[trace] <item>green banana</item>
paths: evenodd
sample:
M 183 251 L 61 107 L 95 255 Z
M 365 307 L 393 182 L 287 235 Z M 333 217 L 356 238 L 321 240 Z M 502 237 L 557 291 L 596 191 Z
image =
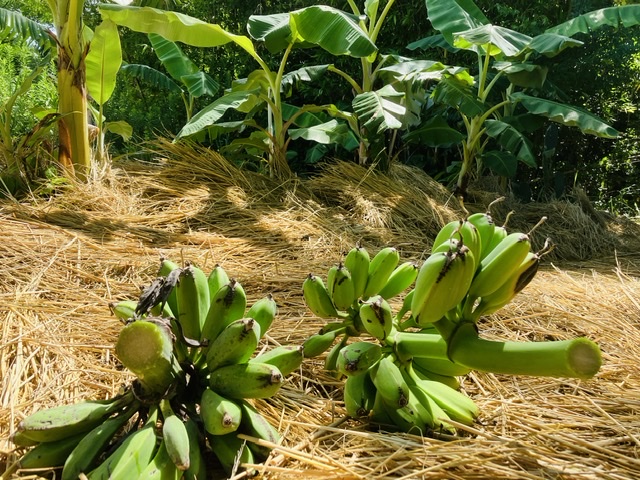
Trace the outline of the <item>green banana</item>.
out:
M 325 371 L 332 373 L 336 378 L 340 378 L 342 375 L 342 373 L 338 371 L 337 364 L 341 349 L 345 346 L 348 339 L 348 335 L 344 335 L 340 342 L 334 344 L 325 357 L 324 366 Z
M 469 216 L 466 220 L 476 227 L 480 240 L 481 250 L 479 256 L 475 256 L 478 262 L 487 255 L 491 248 L 490 246 L 495 230 L 495 224 L 489 212 L 484 213 L 476 213 Z
M 24 435 L 24 433 L 20 431 L 15 431 L 10 437 L 11 442 L 16 446 L 23 447 L 31 447 L 39 444 L 40 442 L 31 439 Z
M 266 296 L 256 301 L 249 309 L 244 316 L 255 320 L 260 327 L 260 339 L 264 336 L 273 322 L 277 314 L 277 305 L 272 295 L 268 293 Z
M 384 401 L 384 397 L 380 395 L 382 399 L 375 408 L 383 409 L 391 424 L 403 432 L 422 436 L 427 434 L 430 429 L 433 420 L 430 411 L 420 404 L 407 386 L 407 403 L 397 409 Z
M 312 358 L 320 355 L 330 348 L 338 335 L 344 333 L 345 328 L 332 330 L 322 332 L 312 335 L 305 340 L 303 344 L 303 354 L 304 358 Z
M 132 320 L 136 317 L 135 311 L 137 307 L 137 301 L 129 300 L 125 300 L 117 302 L 113 302 L 108 305 L 113 315 L 114 315 L 119 319 L 125 322 Z
M 221 287 L 227 284 L 230 280 L 226 272 L 222 266 L 218 264 L 216 264 L 209 274 L 207 278 L 207 282 L 209 287 L 209 298 L 213 299 L 216 294 Z
M 474 278 L 468 290 L 468 302 L 473 303 L 476 299 L 489 295 L 497 290 L 504 282 L 508 278 L 516 271 L 525 259 L 530 250 L 530 243 L 528 235 L 521 233 L 513 233 L 508 235 L 481 261 Z
M 220 288 L 211 300 L 210 305 L 202 331 L 201 340 L 213 341 L 227 325 L 244 317 L 247 304 L 246 294 L 241 284 L 234 279 L 232 279 Z
M 236 432 L 224 435 L 217 436 L 209 435 L 208 438 L 212 449 L 228 477 L 230 478 L 243 469 L 240 467 L 244 464 L 255 464 L 255 459 L 253 453 L 245 441 L 238 438 Z M 248 472 L 249 477 L 253 476 L 252 472 Z
M 227 365 L 247 362 L 253 354 L 258 344 L 260 335 L 260 327 L 253 318 L 243 318 L 234 321 L 227 325 L 217 337 L 209 345 L 206 357 L 207 368 L 212 371 L 222 366 Z
M 162 429 L 162 439 L 164 446 L 171 461 L 178 470 L 183 471 L 188 469 L 190 465 L 190 453 L 189 448 L 190 446 L 188 434 L 184 421 L 176 415 L 172 408 L 168 399 L 164 397 L 159 404 L 163 418 Z
M 84 432 L 63 438 L 59 440 L 40 443 L 32 448 L 20 458 L 18 466 L 21 469 L 48 469 L 63 466 L 70 453 L 75 449 L 85 436 Z
M 464 298 L 473 279 L 475 264 L 473 254 L 464 245 L 459 251 L 433 254 L 425 261 L 421 268 L 415 283 L 415 292 L 411 304 L 412 315 L 417 325 L 424 326 L 439 320 L 448 312 L 457 306 Z
M 38 442 L 55 442 L 82 433 L 88 432 L 104 421 L 108 417 L 132 404 L 134 400 L 133 394 L 129 391 L 123 395 L 107 400 L 89 400 L 67 405 L 63 405 L 37 411 L 21 421 L 18 426 L 18 430 L 22 436 Z
M 248 435 L 274 444 L 278 444 L 281 437 L 277 429 L 273 426 L 259 413 L 255 407 L 246 400 L 242 400 L 240 403 L 242 410 L 242 418 L 240 427 L 240 431 Z M 271 451 L 270 447 L 261 446 L 255 443 L 248 442 L 248 446 L 258 459 L 265 460 L 269 455 Z
M 379 344 L 363 341 L 359 341 L 347 345 L 341 348 L 337 357 L 336 367 L 339 372 L 347 376 L 362 375 L 379 362 L 382 358 L 382 348 Z
M 189 263 L 180 273 L 179 282 L 176 288 L 176 294 L 179 314 L 177 318 L 181 326 L 184 337 L 194 340 L 201 340 L 201 332 L 206 318 L 210 303 L 209 290 L 207 278 L 206 274 L 199 268 Z
M 306 304 L 313 314 L 321 318 L 336 318 L 340 317 L 336 308 L 331 299 L 330 295 L 321 278 L 310 273 L 305 279 L 303 283 L 303 296 Z
M 343 311 L 354 305 L 357 299 L 355 294 L 354 284 L 350 272 L 341 262 L 337 267 L 332 277 L 332 281 L 327 283 L 327 287 L 333 303 L 336 309 Z
M 167 277 L 171 272 L 175 270 L 180 269 L 179 265 L 165 258 L 161 258 L 161 263 L 158 274 L 159 277 Z M 169 294 L 167 299 L 167 303 L 172 313 L 175 318 L 179 318 L 179 311 L 177 297 L 177 288 L 174 288 Z
M 398 328 L 402 329 L 404 328 L 400 328 L 400 325 L 404 325 L 405 322 L 401 322 L 408 311 L 409 312 L 411 308 L 411 304 L 415 293 L 415 289 L 411 289 L 404 298 L 401 306 L 394 317 L 394 323 L 398 324 Z M 417 326 L 415 325 L 409 325 L 412 326 Z
M 360 319 L 365 329 L 370 335 L 379 340 L 385 340 L 391 332 L 393 328 L 393 316 L 391 308 L 388 302 L 381 295 L 375 295 L 362 303 L 359 310 Z
M 92 468 L 96 460 L 107 448 L 109 444 L 114 437 L 125 425 L 129 420 L 138 410 L 140 406 L 139 402 L 135 401 L 125 411 L 118 415 L 108 418 L 85 435 L 82 441 L 73 449 L 65 460 L 63 469 L 61 475 L 61 480 L 76 480 L 81 473 L 88 473 Z
M 451 245 L 455 245 L 447 241 L 454 238 L 459 241 L 455 243 L 457 251 L 464 245 L 471 250 L 474 258 L 479 258 L 482 250 L 481 240 L 477 228 L 473 224 L 466 220 L 453 221 L 444 226 L 437 235 L 433 243 L 433 250 L 438 248 L 443 244 L 449 243 Z
M 184 480 L 205 480 L 207 476 L 207 468 L 205 459 L 202 452 L 201 439 L 201 433 L 197 424 L 190 416 L 185 421 L 185 425 L 187 432 L 189 441 L 190 465 L 188 469 L 183 472 Z
M 384 287 L 380 290 L 379 295 L 383 298 L 387 300 L 399 294 L 411 286 L 417 277 L 418 273 L 418 267 L 415 262 L 408 261 L 399 265 L 391 274 Z
M 538 270 L 540 262 L 540 257 L 537 253 L 529 252 L 518 268 L 510 275 L 498 289 L 491 293 L 482 297 L 478 305 L 469 316 L 472 320 L 477 321 L 481 316 L 492 314 L 500 309 L 512 300 L 514 296 L 526 287 L 533 279 Z
M 508 220 L 508 217 L 514 212 L 510 212 L 505 222 L 502 226 L 495 226 L 493 235 L 486 249 L 487 250 L 483 249 L 483 256 L 481 260 L 487 256 L 499 243 L 507 237 L 508 233 L 506 228 L 506 224 Z
M 249 363 L 254 362 L 263 363 L 275 366 L 279 369 L 283 376 L 287 376 L 292 372 L 298 369 L 302 363 L 304 357 L 303 354 L 303 346 L 297 346 L 281 345 L 260 354 L 249 360 Z
M 397 409 L 407 405 L 410 395 L 408 386 L 402 374 L 400 367 L 395 363 L 395 359 L 393 355 L 384 355 L 369 371 L 369 373 L 378 393 L 381 395 L 384 402 L 391 409 Z
M 205 430 L 212 435 L 222 435 L 236 431 L 241 423 L 242 411 L 240 405 L 236 402 L 219 394 L 210 388 L 205 388 L 201 395 L 200 404 L 200 414 Z M 241 379 L 236 379 L 236 381 L 241 381 Z
M 149 410 L 149 415 L 143 427 L 128 434 L 119 446 L 97 467 L 86 476 L 90 480 L 111 480 L 137 478 L 152 460 L 157 449 L 156 427 L 156 423 L 158 419 L 158 409 L 156 405 Z
M 373 410 L 377 391 L 369 375 L 366 372 L 359 375 L 351 375 L 346 378 L 343 389 L 343 398 L 347 414 L 354 418 L 359 418 L 366 417 Z
M 364 300 L 374 295 L 378 294 L 388 281 L 392 273 L 398 265 L 400 257 L 399 253 L 395 247 L 385 247 L 378 252 L 371 260 L 369 266 L 366 286 L 362 296 Z
M 434 381 L 437 381 L 457 391 L 460 387 L 460 382 L 457 376 L 445 375 L 433 372 L 423 368 L 418 365 L 415 361 L 415 357 L 412 362 L 412 368 L 417 372 L 419 372 L 422 377 L 427 378 Z
M 182 476 L 182 471 L 179 470 L 173 462 L 167 447 L 166 441 L 163 438 L 155 454 L 148 465 L 144 468 L 136 478 L 139 480 L 180 480 Z
M 351 274 L 354 287 L 354 296 L 357 300 L 362 297 L 364 293 L 368 279 L 369 266 L 370 262 L 370 256 L 366 249 L 358 245 L 357 245 L 349 251 L 345 257 L 344 264 Z
M 420 375 L 420 373 L 414 370 L 409 363 L 406 369 L 412 381 L 416 387 L 430 397 L 446 414 L 450 419 L 466 425 L 472 425 L 479 413 L 478 407 L 469 397 L 445 384 Z
M 221 395 L 234 399 L 247 398 L 265 398 L 273 396 L 280 388 L 284 382 L 283 376 L 277 367 L 268 364 L 255 362 L 248 362 L 250 363 L 229 365 L 219 368 L 211 373 L 209 380 L 210 387 Z
M 424 427 L 423 434 L 435 430 L 445 431 L 449 433 L 455 433 L 455 429 L 446 421 L 450 419 L 445 411 L 441 409 L 437 403 L 417 386 L 409 382 L 412 399 L 414 400 L 411 405 L 417 414 L 424 423 Z
M 444 376 L 451 376 L 453 377 L 466 375 L 472 371 L 472 369 L 455 363 L 448 359 L 442 358 L 418 357 L 413 357 L 413 362 L 415 367 L 425 371 Z

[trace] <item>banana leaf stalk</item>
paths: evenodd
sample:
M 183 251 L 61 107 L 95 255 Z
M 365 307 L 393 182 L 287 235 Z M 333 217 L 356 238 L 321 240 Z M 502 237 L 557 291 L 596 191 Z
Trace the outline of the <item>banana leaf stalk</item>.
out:
M 131 322 L 121 330 L 115 349 L 118 358 L 124 366 L 137 376 L 145 394 L 154 395 L 165 395 L 175 382 L 181 378 L 182 371 L 173 353 L 174 338 L 169 324 L 166 319 L 155 317 L 148 318 Z
M 449 339 L 449 358 L 454 362 L 475 370 L 502 374 L 559 377 L 586 379 L 593 377 L 600 369 L 602 362 L 601 353 L 598 345 L 586 338 L 580 338 L 558 341 L 532 342 L 497 341 L 481 339 L 473 323 L 462 323 Z

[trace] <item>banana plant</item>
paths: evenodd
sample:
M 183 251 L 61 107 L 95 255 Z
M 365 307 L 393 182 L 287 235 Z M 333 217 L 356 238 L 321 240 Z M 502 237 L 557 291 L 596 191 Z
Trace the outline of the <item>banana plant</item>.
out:
M 221 86 L 205 72 L 199 69 L 196 65 L 182 50 L 177 44 L 168 40 L 157 34 L 151 33 L 147 35 L 151 45 L 158 59 L 166 70 L 169 76 L 147 65 L 131 64 L 124 65 L 121 69 L 123 73 L 151 84 L 158 88 L 178 93 L 181 97 L 185 106 L 186 117 L 189 121 L 193 115 L 195 99 L 204 95 L 213 96 Z
M 256 16 L 249 23 L 250 34 L 253 38 L 276 43 L 284 51 L 277 70 L 273 71 L 258 53 L 252 40 L 248 36 L 234 34 L 225 30 L 217 24 L 211 24 L 182 14 L 145 7 L 128 7 L 116 5 L 101 5 L 100 10 L 103 18 L 139 32 L 157 34 L 172 42 L 179 41 L 196 47 L 215 47 L 233 43 L 247 52 L 261 67 L 246 78 L 234 83 L 229 91 L 193 116 L 177 135 L 177 139 L 206 132 L 211 126 L 213 131 L 228 130 L 250 127 L 257 128 L 260 134 L 246 140 L 246 144 L 258 149 L 265 148 L 268 152 L 268 166 L 271 177 L 287 178 L 292 175 L 286 156 L 289 138 L 286 131 L 304 114 L 316 113 L 322 110 L 339 115 L 339 111 L 331 106 L 294 108 L 290 118 L 285 119 L 285 112 L 290 110 L 283 100 L 283 90 L 298 81 L 309 81 L 328 67 L 303 69 L 285 74 L 287 59 L 294 48 L 320 47 L 335 55 L 368 56 L 376 52 L 376 47 L 358 26 L 355 20 L 341 11 L 321 5 L 304 8 L 293 12 L 266 17 Z M 332 142 L 327 130 L 316 124 L 297 134 Z M 237 122 L 219 122 L 228 110 L 236 110 L 246 115 L 244 120 Z M 253 114 L 266 105 L 269 112 L 267 126 L 261 126 L 253 118 Z
M 553 28 L 535 37 L 530 37 L 519 32 L 493 24 L 471 0 L 426 0 L 429 19 L 439 35 L 414 42 L 409 48 L 431 48 L 436 46 L 454 50 L 466 50 L 476 54 L 478 65 L 478 72 L 473 86 L 448 75 L 439 82 L 432 94 L 433 101 L 457 109 L 466 129 L 462 144 L 463 156 L 456 184 L 456 193 L 465 196 L 474 164 L 479 172 L 484 166 L 503 176 L 513 176 L 518 161 L 535 167 L 536 158 L 526 133 L 541 124 L 531 121 L 532 115 L 564 125 L 579 128 L 583 133 L 605 138 L 616 138 L 618 132 L 594 115 L 579 108 L 539 96 L 546 80 L 547 68 L 535 62 L 542 57 L 554 57 L 568 48 L 579 47 L 583 43 L 570 37 L 578 32 L 587 33 L 604 25 L 619 26 L 637 25 L 640 18 L 640 6 L 634 5 L 604 9 L 589 13 Z M 490 150 L 492 138 L 499 148 Z M 519 113 L 517 106 L 523 107 L 525 113 Z M 496 89 L 502 89 L 497 96 Z

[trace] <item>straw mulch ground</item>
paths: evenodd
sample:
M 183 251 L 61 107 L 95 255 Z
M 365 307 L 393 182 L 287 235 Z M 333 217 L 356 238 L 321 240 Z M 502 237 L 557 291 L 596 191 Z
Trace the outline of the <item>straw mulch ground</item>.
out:
M 269 334 L 270 344 L 299 343 L 323 324 L 308 313 L 301 296 L 301 281 L 310 272 L 321 274 L 358 240 L 374 253 L 381 245 L 397 245 L 404 259 L 423 260 L 440 225 L 461 215 L 460 205 L 439 185 L 414 170 L 398 167 L 386 178 L 350 164 L 337 164 L 315 180 L 281 185 L 249 173 L 241 173 L 212 152 L 186 150 L 167 144 L 157 146 L 166 158 L 153 165 L 132 164 L 116 170 L 99 184 L 70 188 L 53 198 L 1 203 L 2 237 L 0 252 L 0 470 L 15 457 L 8 438 L 21 418 L 37 409 L 81 399 L 112 396 L 128 378 L 111 352 L 121 325 L 109 312 L 108 302 L 133 297 L 155 276 L 161 254 L 178 261 L 191 260 L 208 270 L 218 262 L 244 285 L 251 301 L 271 291 L 280 306 L 279 317 Z M 473 373 L 463 380 L 463 390 L 477 402 L 482 413 L 475 428 L 461 428 L 459 440 L 447 441 L 374 431 L 364 424 L 345 419 L 339 382 L 322 372 L 322 359 L 306 361 L 277 397 L 259 403 L 266 415 L 279 427 L 284 439 L 260 470 L 264 478 L 374 479 L 378 478 L 633 479 L 640 475 L 640 243 L 636 224 L 594 213 L 576 200 L 530 206 L 507 200 L 495 212 L 500 221 L 512 209 L 517 211 L 508 224 L 527 232 L 544 214 L 550 218 L 533 234 L 538 242 L 551 235 L 558 246 L 535 281 L 508 306 L 482 323 L 486 337 L 532 341 L 587 336 L 600 344 L 605 362 L 598 376 L 590 381 L 518 377 Z

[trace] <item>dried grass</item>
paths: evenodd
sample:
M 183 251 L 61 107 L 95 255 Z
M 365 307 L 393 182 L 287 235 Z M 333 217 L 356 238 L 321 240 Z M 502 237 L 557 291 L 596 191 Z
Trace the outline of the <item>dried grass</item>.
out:
M 213 152 L 160 144 L 154 165 L 128 165 L 113 171 L 110 178 L 88 186 L 72 186 L 54 198 L 0 204 L 4 240 L 0 245 L 0 378 L 0 465 L 14 457 L 8 438 L 21 418 L 37 409 L 81 399 L 112 396 L 128 378 L 111 352 L 121 324 L 109 313 L 107 302 L 133 297 L 154 277 L 161 254 L 180 260 L 189 259 L 208 269 L 218 262 L 245 286 L 251 301 L 271 291 L 280 306 L 279 318 L 268 335 L 269 344 L 298 343 L 321 327 L 302 302 L 300 284 L 308 272 L 322 273 L 359 239 L 373 252 L 384 243 L 401 247 L 404 258 L 423 259 L 437 228 L 462 211 L 442 188 L 414 170 L 398 166 L 387 178 L 349 164 L 338 164 L 313 181 L 293 181 L 285 185 L 234 168 Z M 612 236 L 635 231 L 618 220 L 594 227 L 567 201 L 535 206 L 518 205 L 509 225 L 530 228 L 543 214 L 550 217 L 540 232 L 552 234 L 561 252 L 578 250 L 576 255 L 553 259 L 512 303 L 483 322 L 482 329 L 487 337 L 526 341 L 587 336 L 601 345 L 605 365 L 594 380 L 584 381 L 472 373 L 463 380 L 463 390 L 479 404 L 482 414 L 474 428 L 460 427 L 461 437 L 450 441 L 368 430 L 365 424 L 345 419 L 339 382 L 322 372 L 322 358 L 307 361 L 275 398 L 258 402 L 262 411 L 285 435 L 267 462 L 257 467 L 265 478 L 382 479 L 460 479 L 491 478 L 634 479 L 640 474 L 640 257 L 625 246 L 633 243 L 616 244 Z M 512 205 L 502 205 L 496 216 L 501 217 Z

